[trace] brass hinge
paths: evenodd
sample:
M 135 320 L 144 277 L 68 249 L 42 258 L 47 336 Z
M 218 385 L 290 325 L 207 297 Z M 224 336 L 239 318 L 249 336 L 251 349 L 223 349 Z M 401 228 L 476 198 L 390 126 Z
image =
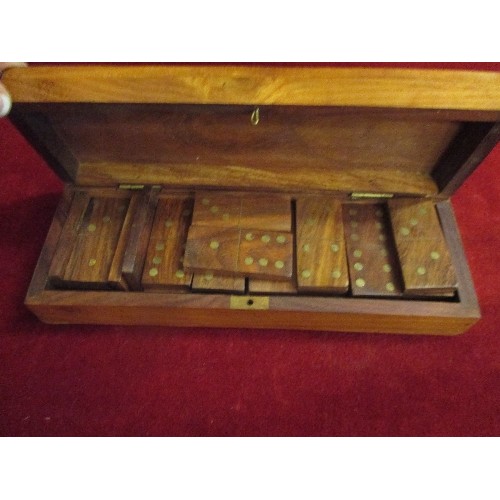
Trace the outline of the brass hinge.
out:
M 145 186 L 144 185 L 136 184 L 120 184 L 119 187 L 119 189 L 126 190 L 140 190 L 144 189 Z
M 349 196 L 353 199 L 390 199 L 394 197 L 394 194 L 384 193 L 376 193 L 358 192 L 354 192 Z

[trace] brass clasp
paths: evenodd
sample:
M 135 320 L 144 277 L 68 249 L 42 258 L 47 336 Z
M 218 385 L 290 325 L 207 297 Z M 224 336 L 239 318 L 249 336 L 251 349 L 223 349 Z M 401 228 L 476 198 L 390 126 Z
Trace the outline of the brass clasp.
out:
M 252 125 L 257 126 L 260 120 L 260 111 L 259 107 L 256 107 L 253 111 L 251 115 L 250 122 L 251 120 Z

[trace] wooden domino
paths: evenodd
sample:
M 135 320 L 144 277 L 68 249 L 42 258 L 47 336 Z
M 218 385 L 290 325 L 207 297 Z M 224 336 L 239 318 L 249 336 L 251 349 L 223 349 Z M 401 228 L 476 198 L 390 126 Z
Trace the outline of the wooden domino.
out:
M 344 204 L 343 211 L 346 243 L 352 296 L 383 296 L 392 297 L 401 295 L 402 289 L 398 263 L 384 204 L 361 204 Z
M 112 287 L 109 278 L 111 268 L 126 215 L 129 202 L 128 194 L 112 193 L 108 196 L 91 196 L 81 195 L 77 191 L 60 244 L 61 250 L 53 262 L 49 274 L 49 279 L 55 286 L 94 289 L 106 289 Z
M 260 231 L 241 228 L 214 228 L 210 226 L 191 226 L 186 246 L 184 265 L 188 271 L 203 273 L 209 271 L 224 276 L 238 276 L 243 277 L 250 276 L 277 279 L 288 279 L 292 276 L 293 268 L 293 233 L 266 231 Z
M 291 200 L 289 196 L 279 195 L 273 195 L 225 193 L 201 192 L 196 195 L 192 225 L 197 225 L 217 227 L 240 227 L 265 230 L 291 232 Z
M 451 294 L 457 289 L 457 280 L 447 245 L 442 232 L 438 216 L 433 201 L 403 200 L 390 200 L 389 205 L 391 221 L 404 281 L 404 292 L 408 295 L 427 295 Z
M 341 203 L 335 199 L 323 197 L 310 197 L 296 200 L 297 268 L 297 281 L 299 291 L 339 293 L 347 293 L 349 283 L 344 238 Z
M 142 285 L 145 290 L 186 290 L 191 286 L 192 274 L 184 270 L 183 257 L 187 234 L 192 215 L 193 203 L 190 197 L 172 195 L 158 200 L 157 206 L 147 252 L 142 278 Z

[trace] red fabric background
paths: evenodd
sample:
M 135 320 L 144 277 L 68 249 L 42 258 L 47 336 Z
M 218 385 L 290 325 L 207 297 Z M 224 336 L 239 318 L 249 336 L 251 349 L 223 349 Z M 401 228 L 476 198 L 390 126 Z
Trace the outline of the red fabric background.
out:
M 500 240 L 500 179 L 498 173 L 500 146 L 493 152 L 454 197 L 454 205 L 483 312 L 483 320 L 463 336 L 447 338 L 309 332 L 91 326 L 53 326 L 41 324 L 23 305 L 24 295 L 59 198 L 62 184 L 5 119 L 0 121 L 0 273 L 3 293 L 0 302 L 0 435 L 292 435 L 498 435 L 500 431 L 500 325 L 498 251 Z M 425 64 L 404 66 L 464 68 L 500 71 L 500 64 Z

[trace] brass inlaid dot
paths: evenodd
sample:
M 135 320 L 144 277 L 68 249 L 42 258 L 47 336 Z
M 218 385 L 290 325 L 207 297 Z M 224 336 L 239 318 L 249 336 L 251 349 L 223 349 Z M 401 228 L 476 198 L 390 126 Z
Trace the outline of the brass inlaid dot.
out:
M 154 277 L 156 277 L 159 273 L 158 269 L 156 268 L 151 268 L 149 271 L 149 276 Z
M 352 209 L 349 210 L 349 215 L 354 216 L 358 213 L 357 209 L 352 208 Z
M 213 273 L 209 272 L 208 272 L 204 275 L 204 279 L 207 281 L 211 281 L 212 280 L 214 276 Z
M 224 221 L 228 221 L 230 217 L 229 213 L 224 213 L 222 217 L 222 218 Z
M 169 219 L 170 220 L 166 220 L 164 226 L 165 224 L 165 227 L 169 228 L 173 226 L 173 221 Z
M 165 244 L 161 242 L 156 244 L 155 248 L 157 251 L 161 251 L 165 249 Z
M 332 252 L 336 253 L 337 252 L 341 249 L 340 248 L 338 244 L 335 243 L 330 246 Z
M 153 264 L 158 265 L 161 263 L 162 259 L 159 257 L 157 256 L 153 258 L 152 261 Z
M 272 238 L 268 235 L 264 235 L 261 237 L 261 241 L 265 243 L 269 243 L 271 239 Z
M 360 240 L 359 239 L 359 235 L 355 233 L 353 234 L 351 234 L 351 240 L 356 241 Z
M 90 224 L 87 226 L 87 230 L 90 232 L 95 232 L 96 228 L 96 225 L 94 224 Z
M 335 270 L 333 271 L 332 272 L 332 278 L 336 279 L 340 278 L 342 274 L 340 270 Z
M 383 211 L 380 209 L 378 209 L 375 213 L 377 217 L 381 218 L 382 216 L 383 218 Z
M 389 264 L 384 264 L 383 267 L 383 271 L 387 273 L 391 272 L 392 268 Z
M 175 277 L 179 279 L 181 279 L 185 277 L 185 274 L 183 270 L 177 270 L 175 274 Z
M 218 213 L 219 209 L 218 207 L 214 205 L 214 206 L 211 207 L 210 210 L 211 213 L 214 214 Z
M 268 259 L 266 258 L 260 258 L 258 262 L 260 266 L 265 267 L 268 265 Z
M 362 263 L 358 262 L 356 262 L 353 267 L 357 271 L 361 271 L 364 267 Z
M 308 244 L 304 244 L 302 248 L 304 252 L 308 253 L 309 251 L 310 253 L 310 245 Z
M 316 219 L 311 217 L 310 217 L 306 220 L 306 224 L 311 225 L 317 224 L 316 223 Z
M 400 230 L 400 233 L 404 236 L 408 236 L 410 234 L 410 230 L 406 227 L 402 227 Z
M 387 291 L 391 292 L 395 291 L 395 287 L 393 283 L 392 282 L 388 282 L 385 287 Z
M 417 269 L 417 274 L 421 276 L 425 275 L 427 271 L 425 267 L 422 266 Z
M 252 265 L 254 261 L 255 260 L 251 257 L 246 257 L 244 261 L 245 264 L 248 265 Z
M 354 221 L 352 221 L 351 223 L 350 221 L 350 226 L 353 228 L 357 228 L 358 226 L 358 222 Z
M 204 198 L 202 199 L 202 203 L 204 206 L 208 206 L 210 203 L 210 202 L 208 198 Z
M 286 237 L 283 235 L 278 235 L 276 238 L 277 243 L 282 244 L 284 244 L 286 241 Z
M 283 269 L 285 264 L 284 263 L 283 261 L 279 260 L 275 262 L 275 267 L 278 269 Z
M 103 219 L 102 219 L 104 223 L 108 223 L 111 222 L 111 217 L 109 216 L 104 216 Z
M 301 272 L 302 279 L 303 278 L 307 279 L 311 277 L 312 274 L 310 270 L 306 269 Z
M 91 267 L 95 266 L 96 262 L 97 262 L 96 259 L 92 258 L 91 258 L 88 263 L 89 267 Z
M 380 250 L 380 254 L 385 257 L 388 255 L 387 250 L 383 248 L 383 249 Z
M 357 278 L 355 282 L 356 286 L 360 288 L 363 288 L 366 284 L 365 280 L 361 278 Z
M 358 249 L 355 249 L 353 253 L 354 257 L 359 258 L 362 256 L 362 251 Z
M 386 241 L 386 236 L 382 234 L 380 235 L 379 235 L 378 239 L 383 242 Z
M 432 260 L 438 260 L 440 257 L 440 253 L 436 251 L 432 251 L 430 255 Z
M 381 222 L 377 221 L 375 224 L 376 228 L 379 229 L 383 229 L 383 224 Z
M 216 240 L 212 240 L 209 245 L 212 250 L 216 250 L 218 249 L 220 245 L 218 241 Z
M 416 226 L 418 224 L 418 220 L 415 218 L 411 218 L 409 222 L 411 226 Z
M 419 214 L 422 215 L 426 215 L 427 213 L 427 209 L 425 207 L 421 207 L 419 210 Z
M 247 241 L 251 241 L 255 238 L 254 237 L 253 233 L 249 232 L 250 233 L 246 233 L 245 238 Z

